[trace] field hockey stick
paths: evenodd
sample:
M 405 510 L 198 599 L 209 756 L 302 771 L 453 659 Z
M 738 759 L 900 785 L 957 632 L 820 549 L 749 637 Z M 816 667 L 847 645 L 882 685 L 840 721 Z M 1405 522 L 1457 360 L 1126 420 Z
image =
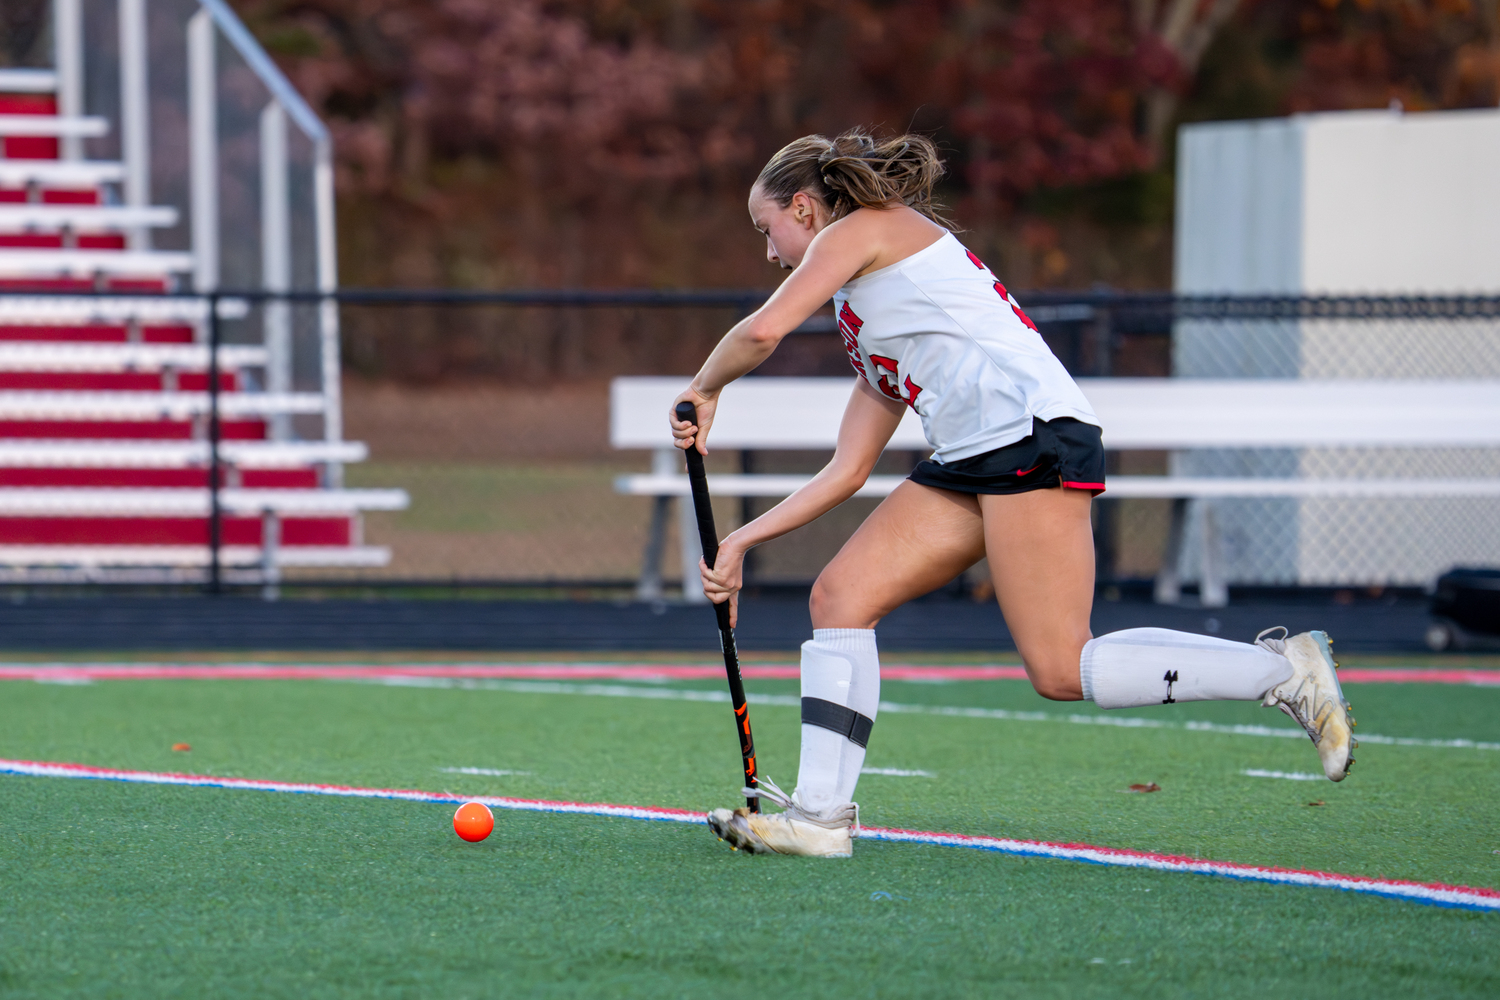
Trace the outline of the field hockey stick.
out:
M 755 752 L 733 631 L 730 622 L 730 600 L 714 604 L 726 672 L 742 755 L 746 788 L 758 788 Z M 707 482 L 703 455 L 697 450 L 696 443 L 685 454 L 703 557 L 708 567 L 714 568 L 719 548 Z M 678 420 L 697 425 L 696 407 L 690 402 L 678 403 L 675 411 Z M 747 797 L 747 806 L 751 812 L 759 812 L 759 798 Z M 684 580 L 684 589 L 693 585 L 691 581 Z

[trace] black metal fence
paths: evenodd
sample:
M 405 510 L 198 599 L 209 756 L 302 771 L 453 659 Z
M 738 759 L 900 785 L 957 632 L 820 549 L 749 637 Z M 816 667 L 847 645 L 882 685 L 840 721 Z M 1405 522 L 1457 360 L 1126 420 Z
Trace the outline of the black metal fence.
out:
M 615 374 L 690 376 L 724 329 L 765 301 L 765 290 L 452 290 L 344 289 L 335 293 L 223 290 L 211 294 L 0 291 L 0 298 L 201 303 L 195 337 L 207 347 L 206 411 L 192 432 L 207 445 L 206 559 L 200 566 L 29 564 L 0 536 L 0 552 L 13 552 L 5 577 L 11 584 L 169 583 L 183 585 L 379 589 L 559 588 L 580 592 L 629 591 L 640 575 L 651 501 L 613 492 L 616 474 L 647 471 L 649 456 L 609 450 L 606 380 Z M 1405 297 L 1179 296 L 1102 291 L 1017 294 L 1060 361 L 1076 376 L 1142 377 L 1500 378 L 1500 296 Z M 367 440 L 370 461 L 337 466 L 325 485 L 407 490 L 409 507 L 363 514 L 361 541 L 371 550 L 389 550 L 389 562 L 336 567 L 227 560 L 225 491 L 233 470 L 226 460 L 221 382 L 227 349 L 261 342 L 264 315 L 272 302 L 293 312 L 292 388 L 333 399 L 338 425 L 311 409 L 286 418 L 285 440 Z M 1410 475 L 1441 475 L 1460 465 L 1470 474 L 1500 476 L 1500 455 L 1488 448 L 1352 458 L 1343 453 L 1285 455 L 1112 453 L 1110 472 L 1217 474 L 1258 467 L 1359 475 L 1399 460 Z M 1147 579 L 1159 571 L 1171 512 L 1167 501 L 1106 499 L 1097 506 L 1097 538 L 1105 584 Z M 750 582 L 764 586 L 806 584 L 875 503 L 858 499 L 756 554 Z M 1283 556 L 1257 563 L 1259 540 L 1285 530 L 1286 501 L 1235 501 L 1221 507 L 1236 543 L 1231 583 L 1298 585 Z M 849 371 L 830 311 L 807 321 L 759 374 L 843 375 Z M 1494 500 L 1472 500 L 1424 523 L 1482 562 L 1500 529 Z M 761 452 L 713 456 L 720 471 L 809 472 L 827 460 L 826 454 Z M 1407 518 L 1400 504 L 1374 500 L 1360 515 L 1367 528 L 1343 545 L 1368 545 L 1372 534 L 1399 535 Z M 334 371 L 319 345 L 318 311 L 338 306 L 343 367 Z M 764 510 L 771 501 L 749 499 L 724 506 L 725 529 Z M 1410 583 L 1427 569 L 1405 574 L 1372 570 L 1368 584 Z M 1416 539 L 1388 544 L 1387 565 L 1411 559 Z M 880 472 L 902 472 L 918 456 L 888 455 Z M 265 391 L 266 380 L 250 372 L 240 383 L 244 392 Z

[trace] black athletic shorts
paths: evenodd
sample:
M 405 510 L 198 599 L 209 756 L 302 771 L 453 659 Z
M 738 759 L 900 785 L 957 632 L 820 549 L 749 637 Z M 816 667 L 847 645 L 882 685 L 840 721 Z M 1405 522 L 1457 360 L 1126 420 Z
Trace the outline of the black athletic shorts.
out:
M 1060 487 L 1090 490 L 1095 496 L 1105 491 L 1105 459 L 1100 427 L 1067 417 L 1046 421 L 1034 420 L 1032 434 L 1024 439 L 986 453 L 947 463 L 940 463 L 929 460 L 919 463 L 909 478 L 922 485 L 974 494 L 1015 494 L 1037 489 Z

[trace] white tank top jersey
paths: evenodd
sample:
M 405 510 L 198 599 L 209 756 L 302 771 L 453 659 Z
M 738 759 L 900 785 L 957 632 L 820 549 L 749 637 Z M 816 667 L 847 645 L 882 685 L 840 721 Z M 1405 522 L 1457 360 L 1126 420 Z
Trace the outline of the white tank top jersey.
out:
M 1094 425 L 1100 424 L 1088 401 L 1020 308 L 990 270 L 949 232 L 926 248 L 894 264 L 849 281 L 833 296 L 839 329 L 854 369 L 881 393 L 911 406 L 920 416 L 936 462 L 946 463 L 974 456 L 1017 442 L 1032 433 L 1032 421 L 1069 417 Z

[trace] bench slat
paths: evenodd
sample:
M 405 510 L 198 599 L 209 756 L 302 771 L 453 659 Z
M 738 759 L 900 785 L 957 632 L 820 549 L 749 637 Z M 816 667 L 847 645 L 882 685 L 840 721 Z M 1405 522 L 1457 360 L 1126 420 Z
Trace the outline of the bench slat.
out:
M 1168 476 L 1112 476 L 1108 477 L 1106 497 L 1119 498 L 1375 497 L 1500 497 L 1500 479 L 1311 479 L 1172 477 Z M 813 477 L 800 475 L 709 475 L 709 493 L 718 496 L 785 497 L 806 483 Z M 688 477 L 681 475 L 627 475 L 616 478 L 616 491 L 621 494 L 659 496 L 690 496 Z M 872 476 L 856 496 L 886 496 L 906 477 L 896 476 Z
M 1360 447 L 1500 447 L 1500 380 L 1156 379 L 1079 379 L 1079 384 L 1102 420 L 1105 446 L 1112 449 Z M 710 439 L 710 448 L 759 450 L 833 449 L 839 423 L 854 383 L 852 378 L 747 378 L 725 389 Z M 612 384 L 611 439 L 616 449 L 671 447 L 666 417 L 670 403 L 688 380 L 679 378 L 618 378 Z M 917 416 L 908 412 L 888 447 L 903 450 L 928 450 Z

